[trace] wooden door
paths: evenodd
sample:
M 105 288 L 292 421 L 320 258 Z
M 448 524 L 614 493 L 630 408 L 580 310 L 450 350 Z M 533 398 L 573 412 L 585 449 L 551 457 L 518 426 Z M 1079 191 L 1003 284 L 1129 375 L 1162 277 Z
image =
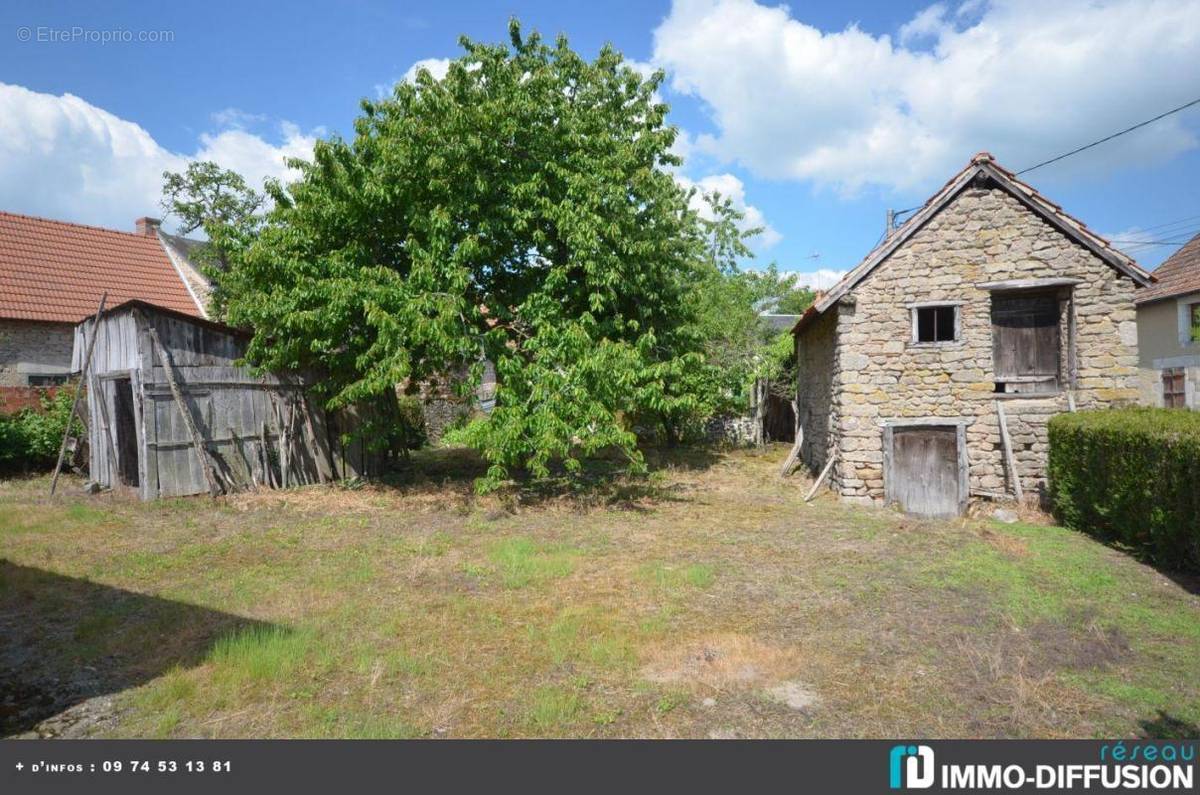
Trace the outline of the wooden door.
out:
M 139 486 L 137 430 L 131 379 L 127 377 L 113 380 L 113 432 L 117 452 L 118 476 L 114 483 L 119 482 L 124 485 Z
M 1005 391 L 1057 391 L 1059 378 L 1060 338 L 1058 300 L 1054 294 L 1039 293 L 1027 295 L 993 295 L 992 311 L 994 368 L 996 381 L 1010 385 Z
M 889 479 L 888 488 L 889 497 L 908 513 L 932 517 L 949 517 L 958 515 L 963 501 L 959 472 L 958 429 L 952 426 L 930 427 L 899 427 L 892 429 L 890 465 L 884 476 Z

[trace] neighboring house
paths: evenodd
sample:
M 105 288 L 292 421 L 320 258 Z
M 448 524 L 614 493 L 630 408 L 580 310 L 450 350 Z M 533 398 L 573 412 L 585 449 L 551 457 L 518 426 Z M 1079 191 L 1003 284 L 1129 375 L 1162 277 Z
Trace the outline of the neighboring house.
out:
M 971 496 L 1001 497 L 1016 493 L 1044 495 L 1048 417 L 1074 407 L 1104 407 L 1137 400 L 1139 379 L 1135 295 L 1153 279 L 1134 262 L 985 154 L 981 153 L 808 310 L 794 328 L 799 370 L 798 410 L 803 437 L 801 459 L 817 473 L 833 458 L 830 475 L 833 488 L 846 498 L 863 503 L 895 503 L 914 513 L 937 516 L 963 512 Z
M 51 386 L 63 382 L 70 374 L 74 327 L 84 317 L 94 314 L 101 296 L 107 290 L 109 307 L 135 298 L 193 316 L 205 317 L 202 300 L 190 284 L 204 281 L 182 256 L 171 254 L 167 241 L 174 239 L 159 232 L 157 219 L 138 218 L 134 234 L 23 215 L 0 212 L 0 393 L 29 391 L 29 387 Z
M 1137 316 L 1143 400 L 1151 405 L 1166 407 L 1185 407 L 1200 411 L 1200 235 L 1197 235 L 1154 270 L 1157 283 L 1139 294 L 1137 301 Z

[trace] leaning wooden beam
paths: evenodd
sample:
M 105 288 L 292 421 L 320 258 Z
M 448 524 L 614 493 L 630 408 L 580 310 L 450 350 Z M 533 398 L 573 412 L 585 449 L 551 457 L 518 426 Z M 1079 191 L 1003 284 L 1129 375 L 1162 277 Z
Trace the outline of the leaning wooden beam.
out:
M 1014 495 L 1018 502 L 1023 501 L 1023 492 L 1019 475 L 1017 471 L 1003 403 L 997 399 L 995 403 L 1000 429 L 1006 468 L 1013 486 Z
M 307 396 L 302 394 L 300 400 L 300 406 L 308 433 L 312 443 L 312 450 L 319 480 L 322 484 L 333 479 L 332 464 L 328 449 L 322 442 L 316 430 L 311 409 L 309 405 Z
M 175 377 L 173 365 L 165 348 L 162 344 L 157 331 L 149 319 L 143 318 L 155 352 L 163 367 L 173 398 L 183 417 L 191 437 L 211 496 L 217 496 L 219 489 L 216 475 L 206 449 L 204 441 L 184 400 Z
M 54 494 L 59 477 L 72 425 L 78 409 L 83 384 L 86 381 L 93 350 L 98 334 L 98 327 L 106 304 L 107 292 L 105 291 L 100 299 L 99 306 L 92 325 L 92 333 L 87 345 L 85 357 L 80 378 L 75 387 L 71 410 L 67 420 L 50 489 L 50 495 Z
M 795 434 L 795 441 L 793 447 L 789 453 L 782 466 L 780 472 L 780 477 L 786 477 L 791 471 L 798 461 L 803 443 L 803 427 L 797 427 Z
M 804 499 L 807 502 L 811 501 L 819 488 L 825 480 L 830 472 L 836 459 L 835 455 L 831 453 L 829 460 L 814 483 L 811 489 Z

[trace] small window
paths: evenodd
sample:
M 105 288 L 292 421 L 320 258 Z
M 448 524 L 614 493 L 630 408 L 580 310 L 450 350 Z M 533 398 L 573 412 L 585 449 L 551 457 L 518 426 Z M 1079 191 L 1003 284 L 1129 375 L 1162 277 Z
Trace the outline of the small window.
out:
M 1194 303 L 1189 306 L 1190 334 L 1189 338 L 1191 342 L 1200 342 L 1200 303 Z
M 67 374 L 42 374 L 36 375 L 32 374 L 27 376 L 28 385 L 41 387 L 48 386 L 55 386 L 65 384 L 68 378 Z
M 915 307 L 914 312 L 914 341 L 921 343 L 951 342 L 957 338 L 957 307 L 952 305 L 938 306 Z
M 1167 408 L 1186 408 L 1185 370 L 1181 368 L 1167 368 L 1162 371 L 1163 397 L 1163 405 Z

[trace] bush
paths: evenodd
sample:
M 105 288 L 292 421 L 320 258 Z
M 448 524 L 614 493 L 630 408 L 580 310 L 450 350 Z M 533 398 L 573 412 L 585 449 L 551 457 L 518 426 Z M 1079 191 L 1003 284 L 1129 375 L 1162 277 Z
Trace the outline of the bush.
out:
M 1131 546 L 1158 564 L 1171 568 L 1200 571 L 1200 413 L 1174 409 L 1128 408 L 1057 415 L 1049 424 L 1050 449 L 1048 470 L 1053 507 L 1060 521 L 1074 529 Z
M 52 395 L 48 393 L 42 397 L 40 410 L 26 409 L 10 416 L 0 416 L 0 471 L 50 469 L 55 464 L 73 397 L 73 388 L 63 387 Z M 81 432 L 82 427 L 76 419 L 75 426 L 76 433 Z

